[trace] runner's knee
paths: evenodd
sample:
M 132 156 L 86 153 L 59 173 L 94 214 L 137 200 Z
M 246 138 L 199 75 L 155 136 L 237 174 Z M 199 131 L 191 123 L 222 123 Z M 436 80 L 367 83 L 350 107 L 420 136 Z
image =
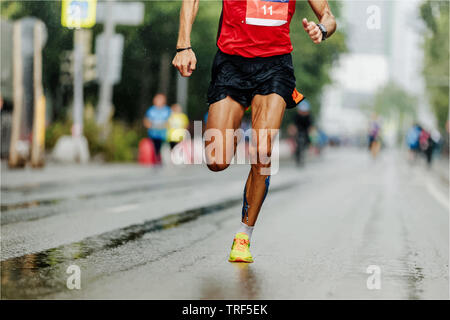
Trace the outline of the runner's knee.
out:
M 258 145 L 257 147 L 253 145 L 252 144 L 249 148 L 249 152 L 252 165 L 257 164 L 261 166 L 266 166 L 264 167 L 270 166 L 270 160 L 272 151 L 270 145 Z
M 214 172 L 221 171 L 225 170 L 229 165 L 229 162 L 227 162 L 226 158 L 221 155 L 205 154 L 206 159 L 206 163 L 209 169 Z
M 222 163 L 218 163 L 214 161 L 214 162 L 207 164 L 208 168 L 212 171 L 216 172 L 225 170 L 229 165 L 230 164 Z

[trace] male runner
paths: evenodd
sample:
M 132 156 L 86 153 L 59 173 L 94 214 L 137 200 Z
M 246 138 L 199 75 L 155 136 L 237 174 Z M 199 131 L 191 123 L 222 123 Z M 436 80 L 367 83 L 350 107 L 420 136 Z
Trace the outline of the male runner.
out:
M 292 46 L 289 34 L 291 20 L 295 10 L 295 0 L 223 0 L 223 5 L 217 40 L 218 51 L 214 59 L 212 70 L 212 77 L 208 92 L 209 113 L 207 123 L 207 129 L 216 129 L 222 133 L 222 143 L 210 154 L 206 154 L 208 167 L 213 171 L 221 171 L 229 166 L 236 148 L 236 138 L 226 136 L 226 129 L 235 130 L 239 128 L 245 109 L 252 105 L 252 127 L 255 131 L 250 149 L 251 158 L 258 160 L 252 164 L 244 190 L 241 226 L 234 238 L 229 262 L 254 262 L 249 250 L 252 232 L 264 199 L 268 190 L 270 178 L 265 169 L 270 167 L 270 162 L 260 160 L 259 154 L 270 156 L 274 134 L 270 129 L 279 129 L 286 107 L 294 107 L 293 94 L 295 87 L 295 79 L 291 56 Z M 189 77 L 195 69 L 197 61 L 191 45 L 190 36 L 193 24 L 198 10 L 199 0 L 183 0 L 180 15 L 180 23 L 176 54 L 172 62 L 182 76 Z M 304 29 L 314 43 L 318 44 L 334 33 L 337 25 L 326 0 L 309 0 L 309 4 L 321 23 L 317 24 L 304 18 L 302 22 Z M 256 139 L 257 136 L 263 137 L 267 132 L 267 139 Z M 206 147 L 214 141 L 206 141 Z

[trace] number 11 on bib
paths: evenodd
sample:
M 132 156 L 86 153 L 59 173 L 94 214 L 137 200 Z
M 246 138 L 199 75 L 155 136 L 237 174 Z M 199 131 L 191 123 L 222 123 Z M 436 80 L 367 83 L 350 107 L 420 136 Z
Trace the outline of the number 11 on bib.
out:
M 287 23 L 288 15 L 288 10 L 289 0 L 247 0 L 246 19 L 246 24 L 252 25 L 265 26 L 279 26 Z

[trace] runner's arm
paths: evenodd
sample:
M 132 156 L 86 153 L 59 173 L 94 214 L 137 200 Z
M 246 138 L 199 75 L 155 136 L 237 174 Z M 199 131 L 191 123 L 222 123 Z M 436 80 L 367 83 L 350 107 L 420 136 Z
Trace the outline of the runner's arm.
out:
M 181 9 L 180 14 L 180 21 L 178 38 L 177 45 L 177 49 L 191 47 L 190 37 L 193 24 L 198 11 L 199 4 L 199 0 L 183 0 Z M 172 62 L 172 63 L 179 71 L 182 76 L 190 76 L 196 67 L 196 58 L 194 53 L 192 49 L 177 52 Z
M 326 0 L 308 0 L 311 7 L 318 19 L 320 24 L 324 25 L 327 31 L 327 38 L 331 36 L 335 32 L 336 28 L 336 23 L 335 18 L 332 13 L 328 3 Z M 309 23 L 305 17 L 303 20 L 303 26 L 305 30 L 309 35 L 312 40 L 316 43 L 320 43 L 322 40 L 322 34 L 319 28 L 316 23 L 311 21 Z
M 152 125 L 151 121 L 147 118 L 145 118 L 143 119 L 143 123 L 145 127 L 145 128 L 150 129 Z

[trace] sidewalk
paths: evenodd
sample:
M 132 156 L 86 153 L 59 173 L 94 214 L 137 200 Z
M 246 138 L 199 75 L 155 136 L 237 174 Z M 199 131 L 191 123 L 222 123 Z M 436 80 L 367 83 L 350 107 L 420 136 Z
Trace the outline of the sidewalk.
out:
M 47 162 L 45 166 L 37 169 L 29 167 L 16 169 L 9 168 L 7 162 L 2 160 L 1 165 L 1 190 L 16 189 L 33 189 L 49 185 L 64 184 L 68 185 L 83 182 L 101 180 L 120 180 L 126 178 L 142 179 L 144 177 L 154 179 L 168 178 L 181 174 L 195 174 L 205 169 L 199 165 L 182 166 L 184 165 L 177 166 L 169 164 L 161 166 L 144 166 L 137 163 L 112 163 L 90 162 L 86 164 L 72 164 L 52 162 Z
M 181 166 L 169 164 L 170 155 L 165 154 L 165 163 L 162 167 L 154 166 L 143 166 L 137 163 L 113 163 L 91 162 L 84 164 L 74 164 L 60 163 L 52 161 L 47 161 L 44 167 L 36 169 L 30 167 L 15 169 L 8 168 L 7 160 L 1 160 L 1 186 L 2 190 L 21 188 L 23 189 L 40 187 L 48 184 L 80 182 L 86 180 L 93 180 L 111 177 L 116 178 L 134 176 L 139 177 L 143 175 L 154 177 L 172 176 L 178 174 L 186 174 L 186 172 L 193 174 L 201 174 L 206 168 L 204 164 L 200 165 L 181 165 Z M 279 152 L 280 160 L 290 159 L 290 153 L 289 146 L 284 139 L 280 143 L 280 150 Z
M 137 164 L 105 164 L 99 163 L 77 164 L 61 164 L 49 162 L 43 168 L 35 169 L 29 167 L 17 169 L 12 169 L 8 167 L 7 161 L 1 161 L 1 185 L 2 189 L 16 188 L 21 187 L 36 187 L 43 184 L 51 184 L 61 182 L 73 182 L 85 179 L 94 179 L 111 176 L 111 175 L 118 176 L 125 174 L 144 172 L 151 170 L 155 170 L 154 168 L 144 167 Z
M 434 174 L 438 176 L 441 181 L 447 184 L 449 184 L 449 159 L 443 156 L 440 157 L 435 159 L 434 158 L 431 169 Z

